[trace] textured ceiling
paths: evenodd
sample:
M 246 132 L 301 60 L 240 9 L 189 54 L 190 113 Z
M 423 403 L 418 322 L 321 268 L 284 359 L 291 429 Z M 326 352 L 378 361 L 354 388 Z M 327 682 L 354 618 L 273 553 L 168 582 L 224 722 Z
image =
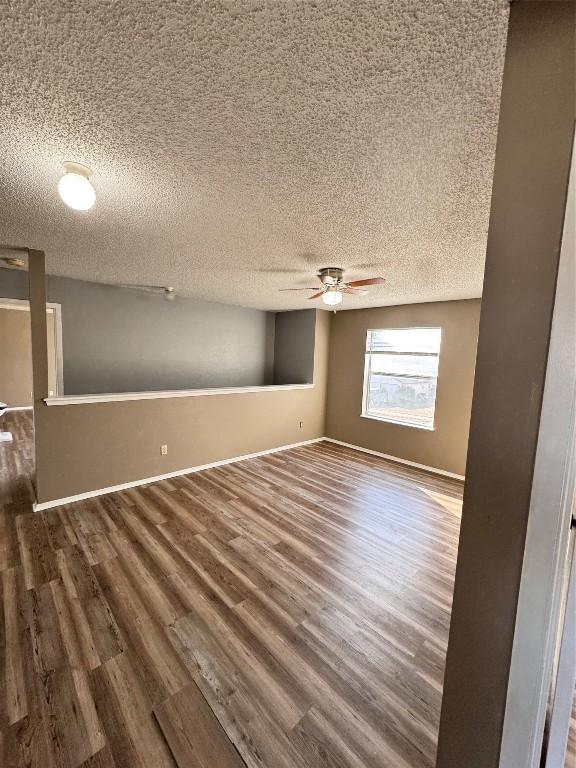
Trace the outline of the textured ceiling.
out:
M 364 299 L 345 297 L 346 308 L 473 297 L 481 291 L 508 7 L 506 0 L 249 0 L 63 1 L 15 0 L 3 6 L 0 30 L 0 240 L 46 249 L 49 272 L 90 280 L 172 285 L 191 296 L 269 309 L 309 307 L 305 293 L 278 293 L 278 288 L 313 284 L 317 267 L 342 265 L 350 278 L 378 274 L 389 280 Z M 98 202 L 89 213 L 76 213 L 61 204 L 56 188 L 64 159 L 90 165 Z

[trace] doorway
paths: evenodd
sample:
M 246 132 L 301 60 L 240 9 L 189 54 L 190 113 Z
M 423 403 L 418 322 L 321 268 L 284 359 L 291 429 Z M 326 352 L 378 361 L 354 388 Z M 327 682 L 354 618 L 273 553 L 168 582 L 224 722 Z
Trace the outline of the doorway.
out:
M 32 392 L 32 363 L 29 304 L 28 300 L 0 298 L 0 401 L 7 404 L 7 410 L 32 408 L 33 401 Z M 46 305 L 47 319 L 47 340 L 48 362 L 49 392 L 50 396 L 63 395 L 62 333 L 60 304 L 50 303 Z

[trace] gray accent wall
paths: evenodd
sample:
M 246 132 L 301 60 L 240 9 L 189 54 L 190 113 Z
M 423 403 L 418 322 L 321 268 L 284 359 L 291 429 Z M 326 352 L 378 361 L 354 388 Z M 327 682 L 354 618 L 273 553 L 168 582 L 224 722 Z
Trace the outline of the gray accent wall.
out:
M 47 276 L 47 301 L 62 304 L 64 391 L 66 395 L 130 391 L 185 389 L 261 385 L 273 383 L 274 313 L 179 297 L 171 303 L 162 296 L 114 286 Z M 27 273 L 0 268 L 0 297 L 28 299 Z
M 314 341 L 315 335 L 316 313 L 314 309 L 276 313 L 274 348 L 274 371 L 273 382 L 280 385 L 312 383 L 314 370 Z
M 0 298 L 5 298 L 29 300 L 28 283 L 28 276 L 27 272 L 13 269 L 4 268 L 0 267 Z

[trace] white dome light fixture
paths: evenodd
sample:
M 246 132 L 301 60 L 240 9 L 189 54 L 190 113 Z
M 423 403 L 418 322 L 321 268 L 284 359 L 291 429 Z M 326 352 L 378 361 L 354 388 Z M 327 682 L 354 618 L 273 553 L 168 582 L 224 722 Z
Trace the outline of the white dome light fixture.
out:
M 96 199 L 96 193 L 89 179 L 92 174 L 92 170 L 85 166 L 74 162 L 63 162 L 65 172 L 58 184 L 58 191 L 62 201 L 72 209 L 80 211 L 85 211 L 92 208 Z
M 332 288 L 325 291 L 322 296 L 322 300 L 326 305 L 331 306 L 337 306 L 342 302 L 343 298 L 342 293 L 336 289 Z

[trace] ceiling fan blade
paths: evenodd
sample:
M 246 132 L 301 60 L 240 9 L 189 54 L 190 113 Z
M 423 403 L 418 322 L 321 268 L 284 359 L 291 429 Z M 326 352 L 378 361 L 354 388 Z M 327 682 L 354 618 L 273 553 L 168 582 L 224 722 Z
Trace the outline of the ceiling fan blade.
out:
M 363 296 L 368 294 L 368 291 L 354 288 L 347 287 L 343 289 L 343 293 L 359 296 Z
M 149 295 L 160 295 L 171 301 L 176 298 L 176 294 L 174 288 L 169 286 L 144 285 L 140 284 L 120 284 L 118 287 L 135 291 Z
M 293 288 L 279 289 L 279 291 L 302 291 L 317 290 L 316 286 L 314 287 Z
M 326 292 L 322 290 L 307 298 L 311 299 L 315 299 L 321 296 Z
M 352 281 L 347 283 L 347 287 L 357 287 L 369 285 L 380 285 L 385 283 L 387 281 L 383 278 L 379 277 L 369 278 L 358 280 Z
M 162 286 L 158 286 L 139 284 L 119 284 L 118 287 L 141 291 L 152 292 L 160 292 L 166 289 Z

